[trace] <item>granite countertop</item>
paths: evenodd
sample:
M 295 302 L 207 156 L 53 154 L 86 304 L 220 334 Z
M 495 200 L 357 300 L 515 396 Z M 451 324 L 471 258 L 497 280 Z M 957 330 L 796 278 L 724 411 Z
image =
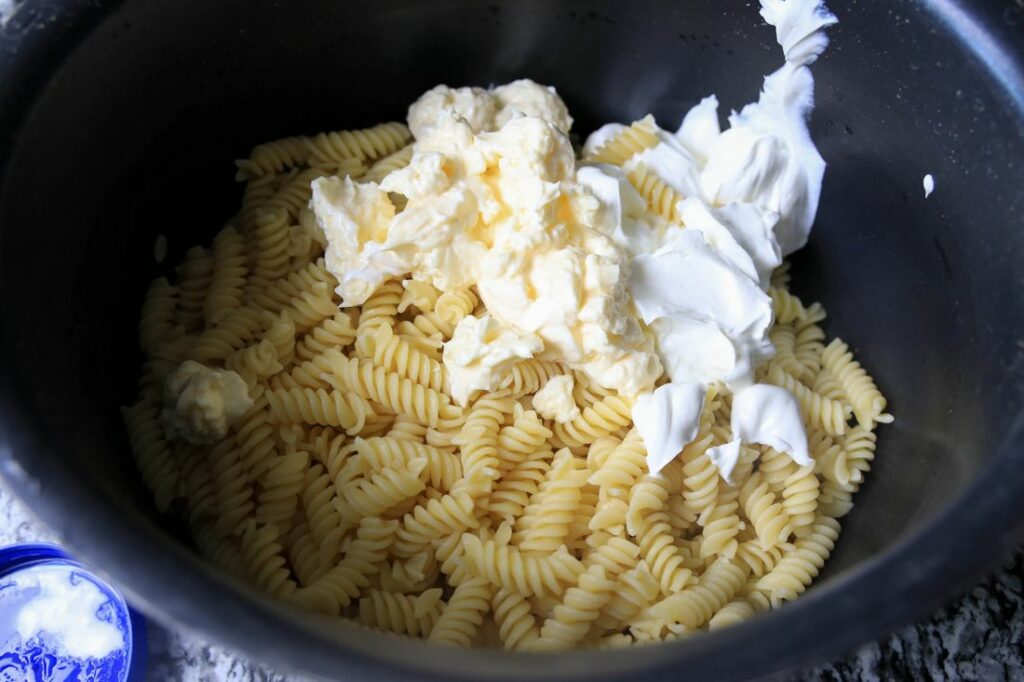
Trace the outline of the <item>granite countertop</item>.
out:
M 1020 680 L 1024 679 L 1024 551 L 1023 547 L 997 571 L 977 584 L 961 597 L 928 619 L 904 628 L 881 641 L 866 645 L 851 654 L 816 668 L 784 677 L 788 680 L 828 681 L 837 680 Z M 150 621 L 148 680 L 194 682 L 304 682 L 304 677 L 280 673 L 236 653 L 208 643 L 195 635 L 164 628 Z M 0 483 L 0 546 L 19 542 L 54 541 L 55 537 Z

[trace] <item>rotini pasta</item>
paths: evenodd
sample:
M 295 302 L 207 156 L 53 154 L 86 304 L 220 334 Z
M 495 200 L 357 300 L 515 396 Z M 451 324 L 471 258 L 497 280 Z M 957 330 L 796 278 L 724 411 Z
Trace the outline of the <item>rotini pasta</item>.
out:
M 731 388 L 723 382 L 709 384 L 692 440 L 655 475 L 633 416 L 635 397 L 605 387 L 545 340 L 542 353 L 512 363 L 489 388 L 453 399 L 445 346 L 467 315 L 491 315 L 504 324 L 510 311 L 487 309 L 492 290 L 467 278 L 393 270 L 360 306 L 340 308 L 339 279 L 332 226 L 312 209 L 313 181 L 323 176 L 350 176 L 352 182 L 402 185 L 416 168 L 391 176 L 420 158 L 405 124 L 387 123 L 369 128 L 285 138 L 257 146 L 235 166 L 244 185 L 240 210 L 207 246 L 189 249 L 172 277 L 153 278 L 141 307 L 138 331 L 143 360 L 138 400 L 121 411 L 137 466 L 159 512 L 178 515 L 189 527 L 196 549 L 220 569 L 305 609 L 383 630 L 455 646 L 492 646 L 514 651 L 633 646 L 730 626 L 799 596 L 819 574 L 875 458 L 877 425 L 891 421 L 885 397 L 845 343 L 824 333 L 825 309 L 789 293 L 789 263 L 776 267 L 767 290 L 775 316 L 768 334 L 776 353 L 757 369 L 757 379 L 787 389 L 798 402 L 814 464 L 803 466 L 767 444 L 743 442 L 729 480 L 723 479 L 717 447 L 733 444 Z M 664 136 L 649 115 L 607 138 L 586 161 L 622 166 L 654 229 L 680 229 L 682 194 L 649 167 Z M 227 380 L 247 399 L 206 438 L 183 438 L 178 422 L 181 397 L 167 385 L 186 360 L 212 373 L 225 392 L 197 400 L 195 419 L 227 402 Z M 416 216 L 416 192 L 388 194 L 398 220 Z M 473 231 L 496 240 L 492 218 L 482 217 Z M 553 377 L 562 377 L 535 403 L 535 396 Z M 596 310 L 599 297 L 576 291 Z M 449 181 L 466 170 L 445 165 Z M 494 220 L 520 220 L 506 211 Z M 550 206 L 560 222 L 564 206 Z
M 616 165 L 621 165 L 635 155 L 658 144 L 656 128 L 653 117 L 649 115 L 648 116 L 626 127 L 600 147 L 589 157 L 584 160 L 599 163 L 608 163 Z

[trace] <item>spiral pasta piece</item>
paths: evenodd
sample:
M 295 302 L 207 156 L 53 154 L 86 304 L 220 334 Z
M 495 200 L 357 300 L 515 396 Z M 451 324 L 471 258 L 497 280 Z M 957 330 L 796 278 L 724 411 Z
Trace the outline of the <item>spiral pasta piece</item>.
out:
M 621 165 L 635 155 L 658 144 L 657 127 L 652 116 L 648 115 L 642 119 L 633 123 L 619 132 L 592 153 L 585 161 Z
M 822 356 L 822 365 L 835 375 L 852 403 L 854 416 L 862 427 L 871 428 L 875 422 L 888 423 L 893 421 L 892 416 L 884 413 L 886 401 L 870 376 L 853 357 L 847 345 L 836 337 L 824 350 Z
M 563 593 L 569 584 L 573 583 L 583 570 L 582 564 L 565 549 L 561 548 L 552 554 L 541 556 L 524 554 L 514 547 L 491 540 L 485 542 L 472 533 L 465 533 L 462 537 L 466 558 L 479 576 L 484 577 L 496 586 L 509 586 L 526 596 L 557 596 Z
M 359 601 L 359 620 L 365 624 L 387 631 L 414 636 L 428 637 L 443 612 L 442 589 L 434 588 L 415 596 L 370 590 Z
M 524 552 L 548 553 L 556 551 L 564 543 L 575 518 L 575 512 L 580 502 L 582 487 L 586 484 L 587 472 L 579 467 L 576 460 L 568 450 L 563 450 L 556 454 L 553 464 L 538 492 L 517 522 L 517 530 L 511 540 Z
M 683 589 L 691 580 L 693 573 L 687 566 L 687 557 L 676 545 L 664 507 L 669 494 L 662 479 L 647 475 L 630 493 L 626 523 L 628 532 L 637 539 L 642 557 L 657 580 L 664 595 L 673 594 Z
M 546 444 L 552 433 L 543 423 L 534 411 L 525 409 L 518 403 L 514 403 L 512 414 L 513 418 L 512 424 L 503 426 L 498 434 L 497 445 L 497 454 L 499 470 L 504 474 L 524 461 L 533 453 L 545 449 Z
M 349 159 L 356 159 L 362 162 L 371 161 L 382 158 L 399 150 L 411 141 L 411 134 L 404 124 L 396 122 L 389 122 L 369 128 L 357 130 L 348 130 L 318 134 L 310 142 L 311 150 L 309 161 L 311 167 L 315 168 L 334 169 L 339 162 Z
M 447 392 L 447 373 L 443 364 L 399 337 L 389 325 L 381 324 L 357 339 L 357 351 L 364 357 L 371 359 L 376 366 L 439 392 Z
M 612 450 L 598 470 L 591 475 L 588 482 L 608 491 L 618 497 L 625 497 L 626 493 L 648 472 L 647 459 L 647 451 L 639 434 L 635 428 L 630 430 L 625 439 L 616 447 Z
M 287 597 L 295 591 L 298 585 L 290 578 L 283 549 L 279 542 L 278 532 L 275 525 L 271 524 L 262 525 L 250 520 L 243 528 L 241 535 L 240 548 L 247 574 L 254 584 L 267 593 L 279 597 Z
M 238 169 L 236 180 L 244 180 L 282 173 L 291 168 L 302 166 L 308 161 L 310 153 L 310 139 L 304 136 L 297 136 L 283 138 L 255 146 L 251 151 L 248 158 L 238 160 L 234 163 Z
M 425 484 L 437 490 L 444 491 L 451 490 L 462 477 L 462 463 L 458 456 L 419 442 L 388 437 L 373 437 L 365 439 L 356 437 L 352 446 L 369 469 L 377 471 L 387 468 L 402 470 L 410 470 L 414 461 L 422 459 L 424 464 L 421 474 L 425 479 Z
M 179 291 L 178 287 L 171 286 L 166 278 L 161 277 L 152 281 L 146 295 L 140 316 L 139 329 L 140 346 L 149 357 L 158 356 L 165 357 L 170 360 L 176 360 L 179 353 L 173 343 L 185 337 L 185 326 L 176 322 L 176 310 Z M 165 353 L 169 350 L 170 354 Z
M 737 624 L 754 616 L 756 612 L 754 608 L 749 602 L 744 599 L 734 599 L 718 610 L 708 621 L 708 628 L 712 631 Z
M 447 396 L 429 388 L 413 382 L 381 367 L 375 367 L 372 361 L 344 357 L 339 351 L 331 350 L 324 354 L 325 360 L 331 364 L 333 374 L 356 395 L 376 402 L 397 413 L 403 413 L 416 419 L 426 426 L 436 428 L 444 422 L 450 423 L 459 421 L 462 415 L 459 409 L 451 405 Z
M 848 406 L 841 402 L 823 397 L 789 375 L 778 364 L 768 363 L 767 381 L 772 384 L 784 388 L 792 393 L 797 399 L 805 419 L 808 423 L 819 426 L 831 435 L 843 435 L 847 427 L 847 423 L 851 410 Z
M 397 522 L 371 518 L 367 518 L 360 523 L 354 540 L 348 548 L 344 560 L 317 578 L 307 587 L 301 588 L 292 595 L 292 599 L 308 608 L 336 615 L 343 608 L 347 606 L 364 591 L 370 583 L 369 577 L 377 572 L 394 538 Z
M 295 357 L 304 361 L 314 360 L 330 349 L 340 350 L 352 344 L 356 337 L 356 331 L 353 327 L 350 316 L 345 311 L 337 311 L 330 317 L 323 320 L 316 326 L 308 330 L 295 347 Z
M 626 175 L 630 182 L 637 190 L 647 203 L 652 212 L 660 216 L 670 223 L 681 224 L 682 220 L 677 209 L 678 203 L 683 200 L 682 196 L 655 173 L 647 168 L 646 164 L 640 162 Z
M 409 499 L 414 498 L 426 488 L 420 475 L 426 465 L 425 458 L 416 458 L 402 469 L 384 468 L 350 484 L 338 487 L 338 497 L 333 501 L 341 517 L 343 527 L 348 528 L 356 526 L 361 518 L 375 517 Z
M 790 524 L 794 532 L 799 536 L 803 534 L 803 529 L 814 523 L 818 502 L 820 483 L 814 472 L 814 465 L 810 464 L 797 470 L 785 481 L 783 491 L 783 506 L 790 519 Z
M 203 327 L 203 302 L 213 274 L 214 262 L 212 254 L 202 247 L 193 247 L 186 252 L 185 260 L 176 270 L 179 280 L 179 293 L 176 322 L 189 331 L 195 331 Z
M 565 368 L 561 363 L 533 358 L 522 360 L 509 368 L 499 383 L 499 390 L 509 390 L 510 397 L 517 398 L 538 391 L 551 378 L 565 373 Z
M 660 587 L 646 562 L 640 561 L 636 566 L 626 571 L 619 576 L 611 598 L 601 609 L 596 624 L 601 628 L 607 630 L 615 629 L 634 620 L 638 615 L 652 604 L 660 592 Z
M 544 650 L 554 650 L 571 648 L 584 639 L 593 621 L 598 618 L 601 608 L 607 604 L 612 597 L 615 582 L 607 576 L 605 568 L 600 565 L 592 565 L 579 576 L 577 583 L 565 592 L 562 602 L 554 608 L 551 616 L 546 620 L 541 628 L 540 637 L 534 644 L 532 648 Z
M 554 431 L 561 442 L 570 447 L 587 445 L 628 425 L 631 420 L 632 399 L 617 395 L 610 395 L 583 410 L 580 416 L 566 424 L 555 424 Z
M 309 462 L 309 453 L 299 451 L 280 456 L 274 461 L 270 463 L 266 472 L 261 478 L 262 489 L 259 496 L 256 511 L 256 520 L 265 523 L 285 523 L 293 517 L 297 508 L 303 485 L 304 474 Z
M 470 646 L 473 638 L 483 621 L 483 616 L 490 608 L 490 602 L 495 590 L 487 581 L 480 578 L 472 578 L 459 583 L 430 632 L 429 641 L 449 644 L 466 647 Z
M 172 501 L 180 495 L 182 485 L 181 472 L 172 455 L 159 420 L 159 414 L 154 404 L 144 400 L 122 410 L 129 437 L 130 445 L 144 483 L 154 496 L 157 509 L 162 512 L 166 512 Z
M 744 571 L 732 561 L 725 557 L 714 562 L 699 579 L 698 584 L 671 595 L 650 607 L 649 612 L 656 619 L 680 624 L 690 630 L 696 629 L 708 621 L 718 611 L 736 596 L 747 580 Z
M 792 531 L 792 526 L 784 505 L 778 502 L 759 472 L 754 472 L 740 490 L 740 500 L 746 516 L 753 525 L 762 549 L 767 551 L 784 541 Z
M 488 502 L 488 513 L 497 520 L 512 523 L 521 516 L 531 499 L 536 495 L 550 468 L 554 453 L 549 449 L 542 449 L 531 453 L 524 460 L 507 471 L 494 487 Z
M 740 505 L 733 499 L 726 499 L 720 498 L 705 519 L 703 525 L 703 535 L 699 553 L 701 558 L 708 558 L 718 556 L 729 558 L 734 557 L 738 547 L 738 542 L 736 538 L 743 525 L 737 513 Z
M 336 491 L 330 475 L 320 463 L 306 470 L 300 497 L 313 547 L 313 554 L 316 558 L 316 566 L 306 573 L 309 578 L 319 575 L 329 567 L 334 565 L 341 552 L 341 543 L 346 531 L 334 501 L 336 496 Z M 299 579 L 303 585 L 308 584 L 309 580 Z
M 391 280 L 383 284 L 366 300 L 361 309 L 356 332 L 357 340 L 367 335 L 379 326 L 393 327 L 403 293 L 402 284 L 396 280 Z
M 214 261 L 212 277 L 203 304 L 204 318 L 207 325 L 215 325 L 232 311 L 239 307 L 243 299 L 243 291 L 246 284 L 248 273 L 247 256 L 243 239 L 235 229 L 229 226 L 222 230 L 213 241 L 213 257 Z
M 431 541 L 480 526 L 475 516 L 473 498 L 467 493 L 462 491 L 446 494 L 441 498 L 416 507 L 413 511 L 406 514 L 399 529 L 395 549 L 396 556 L 407 558 L 423 550 Z
M 515 590 L 507 588 L 499 588 L 492 599 L 492 604 L 495 620 L 499 629 L 499 636 L 506 650 L 518 650 L 530 648 L 540 635 L 536 620 L 532 614 L 529 602 L 525 596 Z
M 838 521 L 826 516 L 818 516 L 807 535 L 796 542 L 794 551 L 780 560 L 773 570 L 758 580 L 757 587 L 769 593 L 773 603 L 793 599 L 803 592 L 818 574 L 834 547 L 841 527 Z
M 250 284 L 256 282 L 260 286 L 283 277 L 289 270 L 289 246 L 290 242 L 289 217 L 285 208 L 268 208 L 260 211 L 256 218 L 253 234 L 253 247 L 250 259 L 255 263 Z
M 458 438 L 465 477 L 456 488 L 467 492 L 477 501 L 489 495 L 500 473 L 498 455 L 498 441 L 499 431 L 507 414 L 512 413 L 513 408 L 511 399 L 485 395 L 476 401 L 470 409 Z

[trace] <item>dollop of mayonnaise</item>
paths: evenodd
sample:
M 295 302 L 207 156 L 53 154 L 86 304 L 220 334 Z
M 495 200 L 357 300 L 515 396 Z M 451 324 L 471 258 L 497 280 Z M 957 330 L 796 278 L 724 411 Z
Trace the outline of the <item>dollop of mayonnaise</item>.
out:
M 565 105 L 553 87 L 540 85 L 529 79 L 520 79 L 507 84 L 487 89 L 476 87 L 451 88 L 446 85 L 439 85 L 426 92 L 410 106 L 407 119 L 410 129 L 416 139 L 427 137 L 440 118 L 447 118 L 453 113 L 466 121 L 475 132 L 487 132 L 499 129 L 516 115 L 533 116 L 547 121 L 566 134 L 570 132 L 573 121 Z
M 194 361 L 189 360 L 181 363 L 167 378 L 164 385 L 164 408 L 162 419 L 168 438 L 180 438 L 194 444 L 206 444 L 215 442 L 226 437 L 229 427 L 235 425 L 254 404 L 244 380 L 235 371 L 211 368 Z
M 574 380 L 571 375 L 559 375 L 549 379 L 532 397 L 532 406 L 539 416 L 560 423 L 567 423 L 577 418 L 582 413 L 573 398 Z
M 633 413 L 634 422 L 648 452 L 648 466 L 652 472 L 657 473 L 677 455 L 685 444 L 693 440 L 698 435 L 700 414 L 703 407 L 706 391 L 701 384 L 670 382 L 638 397 Z
M 494 389 L 509 368 L 521 360 L 530 358 L 543 349 L 543 343 L 537 336 L 530 334 L 518 334 L 515 330 L 498 324 L 488 313 L 478 318 L 472 315 L 463 318 L 456 327 L 452 339 L 445 344 L 443 351 L 443 360 L 448 372 L 451 396 L 459 405 L 466 405 L 474 393 Z
M 731 420 L 731 427 L 734 437 L 750 443 L 760 443 L 789 454 L 794 461 L 802 466 L 813 463 L 809 453 L 806 433 L 796 398 L 789 391 L 776 386 L 757 384 L 740 390 L 733 397 Z

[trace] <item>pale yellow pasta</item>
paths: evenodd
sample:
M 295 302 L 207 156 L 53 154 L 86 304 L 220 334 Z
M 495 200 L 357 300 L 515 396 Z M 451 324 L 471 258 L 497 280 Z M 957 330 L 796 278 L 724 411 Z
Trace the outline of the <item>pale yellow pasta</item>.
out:
M 526 597 L 516 590 L 503 587 L 497 590 L 492 601 L 495 620 L 499 628 L 499 635 L 505 649 L 512 650 L 530 648 L 540 635 L 536 620 L 531 611 L 530 605 Z
M 890 423 L 894 418 L 884 413 L 886 401 L 872 379 L 854 359 L 846 344 L 836 337 L 823 351 L 822 360 L 824 367 L 834 374 L 852 403 L 854 413 L 860 425 L 864 427 L 871 427 L 874 422 Z
M 411 134 L 404 124 L 396 122 L 390 122 L 364 129 L 322 133 L 314 137 L 310 142 L 311 152 L 309 159 L 310 165 L 315 168 L 332 168 L 337 162 L 349 159 L 357 159 L 361 161 L 374 161 L 397 151 L 411 141 Z
M 161 512 L 166 512 L 171 502 L 178 496 L 182 483 L 180 469 L 172 456 L 171 451 L 159 422 L 159 415 L 156 405 L 145 400 L 123 410 L 123 414 L 133 452 L 144 482 L 154 496 L 157 508 Z
M 525 552 L 549 553 L 557 550 L 565 541 L 575 517 L 575 510 L 579 507 L 582 488 L 586 482 L 587 472 L 568 450 L 561 450 L 555 457 L 553 464 L 538 492 L 516 523 L 516 532 L 512 537 L 512 542 Z
M 428 639 L 430 641 L 468 647 L 483 621 L 483 617 L 490 608 L 490 601 L 494 593 L 494 587 L 483 578 L 471 578 L 460 583 L 449 599 L 431 631 Z
M 708 386 L 695 438 L 655 475 L 632 415 L 635 397 L 616 393 L 550 351 L 514 363 L 490 387 L 458 405 L 451 395 L 444 357 L 445 345 L 465 316 L 492 314 L 473 287 L 437 288 L 438 283 L 397 276 L 378 286 L 361 306 L 341 308 L 337 277 L 326 267 L 327 236 L 310 206 L 313 180 L 331 174 L 377 183 L 408 165 L 415 151 L 405 125 L 389 123 L 367 129 L 285 138 L 257 146 L 236 167 L 244 186 L 239 213 L 206 246 L 189 249 L 172 275 L 153 279 L 142 306 L 138 336 L 144 356 L 137 401 L 122 412 L 137 467 L 160 512 L 177 515 L 189 527 L 196 549 L 218 568 L 304 609 L 439 643 L 520 650 L 617 647 L 673 639 L 733 625 L 800 595 L 820 572 L 874 460 L 878 425 L 892 420 L 878 386 L 839 338 L 829 343 L 821 325 L 826 310 L 790 294 L 788 262 L 775 269 L 768 290 L 775 318 L 769 333 L 776 354 L 756 372 L 757 379 L 791 391 L 800 406 L 813 465 L 799 466 L 787 452 L 745 441 L 728 483 L 709 452 L 732 441 L 732 392 L 723 382 Z M 180 440 L 165 382 L 185 359 L 240 376 L 252 405 L 231 419 L 225 436 L 203 445 Z M 588 160 L 625 166 L 653 225 L 681 224 L 678 205 L 685 197 L 635 157 L 660 141 L 651 116 L 613 134 Z M 533 409 L 533 396 L 554 376 L 572 378 L 572 399 L 580 413 L 566 422 L 544 419 Z M 392 192 L 389 199 L 400 214 L 408 198 Z
M 560 441 L 570 447 L 587 445 L 602 437 L 608 436 L 631 422 L 632 399 L 618 395 L 611 395 L 591 406 L 586 407 L 579 416 L 566 424 L 555 424 L 554 431 Z
M 768 484 L 762 481 L 761 473 L 755 473 L 746 482 L 740 492 L 740 497 L 745 513 L 756 533 L 762 549 L 768 550 L 784 541 L 792 531 L 790 519 L 784 506 L 770 490 Z
M 252 149 L 248 158 L 235 161 L 238 171 L 237 179 L 248 179 L 281 173 L 291 168 L 302 166 L 308 161 L 311 149 L 309 137 L 297 136 L 276 140 L 258 145 Z
M 680 224 L 682 222 L 676 205 L 684 198 L 642 163 L 638 163 L 627 175 L 630 182 L 642 196 L 653 213 L 660 216 L 670 223 Z
M 648 116 L 633 123 L 619 132 L 597 149 L 585 160 L 596 163 L 606 163 L 621 165 L 635 155 L 658 144 L 656 125 L 652 116 Z
M 262 522 L 283 524 L 292 518 L 298 506 L 300 494 L 302 493 L 304 476 L 309 464 L 309 453 L 299 451 L 282 455 L 269 464 L 266 471 L 260 479 L 261 487 L 256 509 L 256 520 Z

